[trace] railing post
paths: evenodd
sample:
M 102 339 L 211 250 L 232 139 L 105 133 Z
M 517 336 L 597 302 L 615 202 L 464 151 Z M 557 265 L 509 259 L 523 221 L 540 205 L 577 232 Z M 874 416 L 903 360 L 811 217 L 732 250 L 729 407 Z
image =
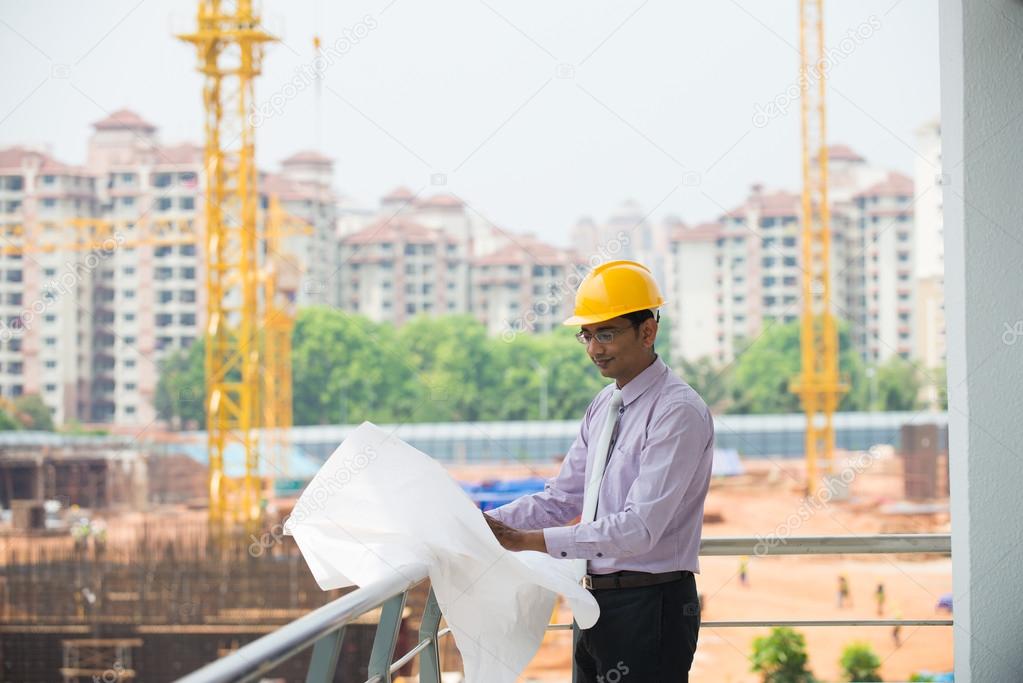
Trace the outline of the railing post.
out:
M 442 615 L 433 590 L 431 586 L 425 606 L 419 633 L 420 642 L 429 638 L 429 644 L 421 651 L 419 659 L 419 683 L 440 683 L 440 662 L 438 636 L 439 625 Z
M 391 683 L 390 667 L 393 659 L 402 620 L 402 615 L 407 596 L 407 590 L 389 599 L 383 604 L 373 643 L 368 670 L 369 680 L 376 678 L 383 683 Z
M 345 628 L 341 627 L 317 640 L 314 645 L 306 678 L 306 683 L 332 683 L 335 673 L 341 650 Z
M 577 623 L 573 617 L 572 629 L 573 635 L 572 650 L 570 659 L 572 668 L 572 675 L 571 679 L 572 683 L 578 683 L 577 678 L 577 669 L 575 665 L 575 652 L 580 635 L 580 630 Z

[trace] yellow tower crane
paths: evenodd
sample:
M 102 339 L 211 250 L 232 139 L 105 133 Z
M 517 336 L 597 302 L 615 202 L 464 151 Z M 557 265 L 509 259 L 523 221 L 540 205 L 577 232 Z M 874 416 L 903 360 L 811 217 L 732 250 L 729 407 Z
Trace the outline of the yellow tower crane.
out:
M 254 79 L 260 74 L 263 47 L 275 38 L 263 31 L 251 0 L 199 0 L 196 32 L 179 37 L 196 46 L 199 72 L 204 76 L 203 100 L 205 112 L 205 234 L 207 323 L 205 355 L 207 442 L 209 454 L 209 522 L 214 541 L 223 536 L 228 525 L 239 522 L 255 529 L 260 520 L 257 427 L 260 389 L 260 289 L 257 224 L 258 195 L 254 145 L 254 127 L 250 117 L 254 103 Z M 245 470 L 237 501 L 230 501 L 223 468 L 225 453 L 230 443 L 240 444 L 245 456 Z
M 293 423 L 292 395 L 291 340 L 295 320 L 294 309 L 302 268 L 297 259 L 286 251 L 284 238 L 295 234 L 311 234 L 312 226 L 284 212 L 277 195 L 270 195 L 266 222 L 266 256 L 262 279 L 265 308 L 263 327 L 263 344 L 264 362 L 262 406 L 265 447 L 263 451 L 268 459 L 272 476 L 288 476 L 289 431 Z
M 834 443 L 833 416 L 842 395 L 848 388 L 839 375 L 837 325 L 831 310 L 832 283 L 830 269 L 831 250 L 828 193 L 828 161 L 826 127 L 826 74 L 823 25 L 823 0 L 800 0 L 800 63 L 802 167 L 802 257 L 801 372 L 791 383 L 791 390 L 799 395 L 807 418 L 805 443 L 808 494 L 813 495 L 819 489 L 822 465 L 824 475 L 832 475 Z

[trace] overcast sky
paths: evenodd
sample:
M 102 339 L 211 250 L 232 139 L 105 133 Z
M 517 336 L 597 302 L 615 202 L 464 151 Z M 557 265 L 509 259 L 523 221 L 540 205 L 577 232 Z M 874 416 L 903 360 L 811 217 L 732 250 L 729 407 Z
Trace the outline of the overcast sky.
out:
M 799 68 L 797 0 L 631 0 L 627 2 L 502 0 L 344 2 L 267 0 L 263 5 L 264 24 L 283 39 L 267 51 L 264 76 L 257 82 L 257 101 L 267 103 L 273 94 L 292 94 L 258 126 L 259 165 L 272 170 L 290 152 L 316 147 L 336 160 L 336 189 L 368 204 L 399 183 L 427 193 L 448 188 L 497 224 L 563 244 L 578 216 L 604 217 L 625 199 L 635 198 L 655 219 L 672 212 L 690 223 L 710 219 L 741 200 L 753 182 L 796 190 L 799 184 L 798 100 L 790 99 Z M 0 1 L 0 144 L 48 144 L 60 160 L 81 164 L 91 123 L 120 108 L 129 107 L 160 127 L 163 142 L 201 141 L 201 85 L 192 48 L 172 36 L 195 26 L 193 0 Z M 826 30 L 833 53 L 829 86 L 829 140 L 850 145 L 873 162 L 912 174 L 916 127 L 939 116 L 937 6 L 933 0 L 848 0 L 827 2 Z M 314 33 L 340 55 L 324 72 L 321 95 L 297 73 L 312 63 Z M 447 186 L 430 187 L 444 173 Z

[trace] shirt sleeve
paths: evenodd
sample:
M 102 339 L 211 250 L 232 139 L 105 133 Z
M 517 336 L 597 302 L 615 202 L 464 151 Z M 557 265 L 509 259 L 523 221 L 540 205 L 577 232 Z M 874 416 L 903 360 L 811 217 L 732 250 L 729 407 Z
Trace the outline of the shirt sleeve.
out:
M 507 504 L 485 513 L 501 522 L 516 529 L 533 530 L 563 525 L 581 514 L 583 502 L 587 456 L 587 428 L 592 407 L 592 402 L 581 424 L 579 432 L 563 460 L 558 474 L 545 482 L 544 491 L 521 497 Z
M 623 558 L 647 553 L 657 544 L 676 515 L 696 473 L 712 451 L 709 447 L 713 434 L 708 417 L 695 404 L 687 402 L 668 406 L 662 414 L 650 423 L 646 442 L 641 452 L 638 473 L 628 492 L 623 510 L 588 523 L 543 529 L 548 553 L 557 558 Z

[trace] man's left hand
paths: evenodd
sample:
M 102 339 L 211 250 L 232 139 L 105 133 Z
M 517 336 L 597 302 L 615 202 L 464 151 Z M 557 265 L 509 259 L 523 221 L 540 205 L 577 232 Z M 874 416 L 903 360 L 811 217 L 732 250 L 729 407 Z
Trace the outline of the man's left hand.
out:
M 521 530 L 515 529 L 484 513 L 483 515 L 498 541 L 505 549 L 513 551 L 530 550 L 546 553 L 547 549 L 542 530 Z

